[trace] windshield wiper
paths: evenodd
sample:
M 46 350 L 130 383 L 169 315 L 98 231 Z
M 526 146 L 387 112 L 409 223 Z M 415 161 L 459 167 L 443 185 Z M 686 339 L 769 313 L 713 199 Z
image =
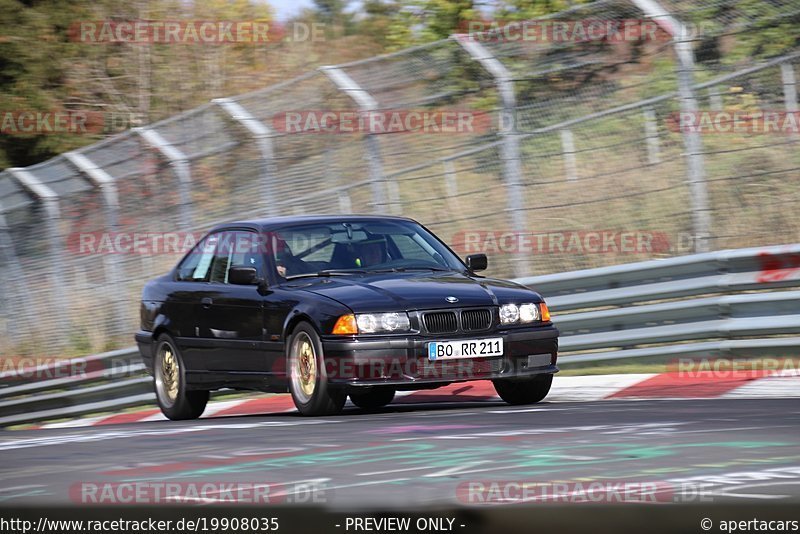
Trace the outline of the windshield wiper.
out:
M 320 271 L 286 276 L 285 279 L 290 280 L 298 278 L 315 277 L 342 276 L 353 274 L 365 274 L 367 271 L 359 269 L 345 270 L 326 269 Z
M 374 273 L 397 272 L 402 272 L 418 270 L 427 270 L 441 272 L 449 272 L 453 269 L 449 269 L 437 267 L 398 267 L 385 269 L 371 270 L 367 272 Z

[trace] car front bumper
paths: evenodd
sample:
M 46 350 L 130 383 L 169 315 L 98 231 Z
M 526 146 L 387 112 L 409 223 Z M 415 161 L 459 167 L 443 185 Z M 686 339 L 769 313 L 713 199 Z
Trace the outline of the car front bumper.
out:
M 385 385 L 403 389 L 440 385 L 446 383 L 485 379 L 512 378 L 521 378 L 539 374 L 557 373 L 558 330 L 552 325 L 538 327 L 509 329 L 461 335 L 457 337 L 412 335 L 399 337 L 393 336 L 367 338 L 326 336 L 322 339 L 328 380 L 331 384 L 350 387 Z M 504 356 L 428 360 L 428 343 L 434 341 L 452 341 L 503 337 Z

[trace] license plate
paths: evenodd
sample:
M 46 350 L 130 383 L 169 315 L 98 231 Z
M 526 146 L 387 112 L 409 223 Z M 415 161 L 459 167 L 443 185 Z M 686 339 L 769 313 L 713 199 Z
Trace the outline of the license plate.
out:
M 428 345 L 428 357 L 431 362 L 440 359 L 447 359 L 503 356 L 503 338 L 488 338 L 490 339 L 465 340 L 442 342 L 430 342 Z

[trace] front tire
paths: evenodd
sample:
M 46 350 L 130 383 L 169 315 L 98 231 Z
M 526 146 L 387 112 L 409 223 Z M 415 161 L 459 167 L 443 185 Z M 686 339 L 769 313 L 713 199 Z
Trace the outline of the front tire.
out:
M 362 392 L 356 392 L 350 393 L 350 398 L 353 404 L 364 410 L 375 410 L 390 404 L 394 398 L 395 394 L 395 389 L 390 387 L 372 387 Z
M 518 379 L 499 379 L 493 380 L 495 390 L 502 400 L 511 405 L 523 405 L 536 403 L 544 399 L 550 391 L 553 378 L 553 374 L 543 374 L 528 378 Z
M 200 390 L 188 390 L 186 380 L 186 368 L 176 344 L 170 336 L 164 334 L 158 338 L 155 355 L 154 368 L 154 386 L 157 402 L 163 414 L 171 420 L 187 420 L 199 418 L 204 411 L 209 398 L 209 392 Z
M 303 322 L 297 325 L 292 334 L 288 346 L 289 387 L 295 406 L 302 415 L 311 416 L 331 415 L 341 412 L 347 396 L 343 390 L 333 388 L 328 384 L 321 341 L 315 330 L 310 324 Z

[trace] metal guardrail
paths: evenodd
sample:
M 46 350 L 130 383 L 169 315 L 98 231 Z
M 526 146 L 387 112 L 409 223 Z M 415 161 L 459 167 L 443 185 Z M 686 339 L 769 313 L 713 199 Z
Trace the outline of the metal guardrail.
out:
M 114 411 L 129 407 L 154 404 L 155 400 L 151 380 L 147 375 L 137 349 L 133 347 L 31 368 L 0 388 L 0 426 L 5 426 L 71 417 L 107 411 Z
M 520 279 L 516 280 L 535 289 L 546 297 L 560 331 L 560 365 L 635 359 L 642 362 L 662 361 L 666 358 L 730 355 L 800 355 L 800 290 L 791 289 L 800 286 L 800 244 L 732 250 Z M 150 379 L 146 374 L 134 347 L 62 362 L 28 375 L 39 376 L 46 370 L 52 378 L 47 380 L 23 379 L 0 389 L 0 426 L 70 417 L 155 403 Z M 77 377 L 58 377 L 58 370 L 78 365 L 88 371 Z
M 535 289 L 545 296 L 561 332 L 559 361 L 561 365 L 635 358 L 661 359 L 672 357 L 735 355 L 756 355 L 764 353 L 800 354 L 800 344 L 797 337 L 776 337 L 800 334 L 800 291 L 790 290 L 800 286 L 800 243 L 790 245 L 729 250 L 594 269 L 518 279 L 517 281 Z

